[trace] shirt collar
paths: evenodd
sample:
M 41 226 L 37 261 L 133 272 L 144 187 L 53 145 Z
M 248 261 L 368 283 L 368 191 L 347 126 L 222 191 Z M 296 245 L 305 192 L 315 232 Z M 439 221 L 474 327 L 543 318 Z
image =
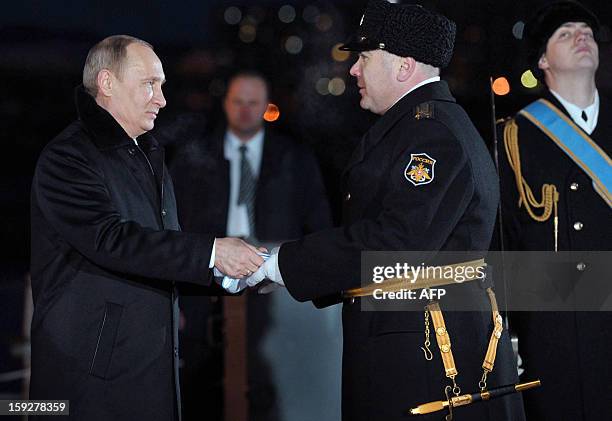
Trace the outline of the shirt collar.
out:
M 244 142 L 239 138 L 229 129 L 226 132 L 226 145 L 232 150 L 238 150 L 241 145 L 246 145 L 249 152 L 259 149 L 263 143 L 264 133 L 264 129 L 262 128 L 252 137 L 245 142 Z
M 595 97 L 593 103 L 587 107 L 583 109 L 565 99 L 558 93 L 551 89 L 550 91 L 563 106 L 567 111 L 570 116 L 575 123 L 589 134 L 593 132 L 597 124 L 599 111 L 600 100 L 597 89 L 595 92 Z M 587 116 L 587 121 L 585 122 L 582 117 L 582 112 L 584 111 Z
M 228 129 L 225 134 L 224 151 L 224 158 L 230 161 L 239 159 L 240 155 L 239 148 L 244 144 L 247 148 L 247 158 L 251 165 L 254 174 L 258 174 L 260 169 L 263 152 L 263 147 L 265 130 L 262 128 L 251 138 L 244 142 L 239 139 L 232 131 Z
M 415 90 L 420 87 L 427 84 L 440 81 L 440 76 L 435 76 L 433 77 L 432 77 L 422 81 L 411 88 L 407 91 L 394 102 L 389 108 L 392 108 L 398 102 L 407 95 Z

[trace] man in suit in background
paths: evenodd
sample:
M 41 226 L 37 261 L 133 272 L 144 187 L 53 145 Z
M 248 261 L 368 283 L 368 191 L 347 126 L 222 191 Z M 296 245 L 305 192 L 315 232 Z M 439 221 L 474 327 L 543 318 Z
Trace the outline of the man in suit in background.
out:
M 265 126 L 263 116 L 268 104 L 268 82 L 257 72 L 240 72 L 231 77 L 223 105 L 228 125 L 219 127 L 208 137 L 187 144 L 178 153 L 171 171 L 175 180 L 181 225 L 189 231 L 222 233 L 265 244 L 296 238 L 313 231 L 331 227 L 331 213 L 319 169 L 314 155 L 305 147 Z M 209 377 L 204 371 L 219 366 L 222 349 L 207 339 L 212 335 L 207 320 L 218 320 L 221 310 L 225 315 L 225 334 L 228 344 L 225 350 L 225 398 L 227 411 L 239 411 L 243 399 L 246 373 L 235 372 L 247 362 L 249 410 L 250 420 L 299 419 L 325 419 L 321 408 L 325 407 L 327 416 L 337 419 L 339 392 L 339 385 L 329 368 L 339 365 L 340 343 L 339 317 L 335 308 L 321 314 L 310 306 L 296 303 L 284 292 L 268 295 L 249 294 L 241 297 L 225 297 L 222 305 L 216 300 L 197 296 L 196 290 L 191 297 L 182 301 L 186 324 L 184 335 L 185 364 L 186 416 L 197 415 L 202 400 L 214 395 L 220 403 L 220 371 L 216 370 L 216 380 Z M 235 347 L 239 339 L 247 335 L 247 345 L 240 350 Z M 246 317 L 246 328 L 235 321 Z M 305 398 L 304 391 L 314 400 L 310 404 Z M 326 399 L 327 405 L 317 405 L 320 399 Z M 220 411 L 217 405 L 215 412 L 220 418 Z M 289 350 L 293 357 L 286 357 Z

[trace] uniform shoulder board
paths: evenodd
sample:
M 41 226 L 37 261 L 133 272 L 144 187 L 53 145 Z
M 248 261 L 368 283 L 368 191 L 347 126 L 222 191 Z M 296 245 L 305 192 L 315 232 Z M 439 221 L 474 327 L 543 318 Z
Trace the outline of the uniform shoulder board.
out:
M 416 120 L 425 119 L 430 119 L 434 117 L 434 106 L 433 102 L 425 102 L 416 106 L 414 110 L 414 117 Z

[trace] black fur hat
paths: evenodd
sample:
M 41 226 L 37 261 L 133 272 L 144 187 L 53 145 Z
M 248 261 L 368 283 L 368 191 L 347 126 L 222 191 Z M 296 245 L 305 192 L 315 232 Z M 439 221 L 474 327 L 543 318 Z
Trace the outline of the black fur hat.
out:
M 352 51 L 365 51 L 377 49 L 381 49 L 402 57 L 411 57 L 420 62 L 441 68 L 446 67 L 450 62 L 453 51 L 456 28 L 456 24 L 444 16 L 426 9 L 419 5 L 409 5 L 393 4 L 383 0 L 370 0 L 367 6 L 355 38 L 340 47 L 341 50 Z
M 577 2 L 573 1 L 561 1 L 546 5 L 540 9 L 526 22 L 523 33 L 523 40 L 525 44 L 527 64 L 537 78 L 542 78 L 543 73 L 538 66 L 538 62 L 540 58 L 545 51 L 549 39 L 560 26 L 567 22 L 586 22 L 594 32 L 596 39 L 599 28 L 599 22 L 597 18 L 589 9 Z

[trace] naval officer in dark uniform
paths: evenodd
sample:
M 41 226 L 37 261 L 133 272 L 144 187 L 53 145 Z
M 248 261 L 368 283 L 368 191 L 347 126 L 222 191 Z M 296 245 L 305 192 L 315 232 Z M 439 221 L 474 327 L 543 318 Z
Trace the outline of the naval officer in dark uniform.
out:
M 507 249 L 517 251 L 610 251 L 612 235 L 610 191 L 596 181 L 612 171 L 609 158 L 612 151 L 612 102 L 597 90 L 595 76 L 599 63 L 597 36 L 599 28 L 599 21 L 592 12 L 576 2 L 564 1 L 549 5 L 538 11 L 526 24 L 523 37 L 531 71 L 547 86 L 541 98 L 534 103 L 552 114 L 551 125 L 565 121 L 574 125 L 555 141 L 545 132 L 549 127 L 534 119 L 538 110 L 526 108 L 504 124 L 504 137 L 507 153 L 500 152 L 500 167 L 505 245 Z M 525 408 L 528 419 L 537 421 L 556 420 L 612 420 L 612 407 L 607 397 L 612 396 L 612 365 L 609 354 L 612 344 L 612 336 L 606 333 L 612 325 L 612 313 L 599 311 L 562 311 L 558 312 L 517 312 L 512 315 L 511 324 L 519 339 L 519 352 L 523 361 L 525 378 L 541 378 L 543 387 L 535 393 L 525 394 Z M 600 253 L 581 253 L 581 258 L 572 263 L 567 270 L 558 270 L 551 282 L 555 289 L 584 285 L 584 279 L 602 265 Z M 586 160 L 580 164 L 561 148 L 572 147 L 572 136 L 588 137 L 606 165 L 598 169 Z M 591 283 L 572 292 L 583 296 L 592 292 Z M 609 277 L 609 262 L 603 272 Z M 542 295 L 543 303 L 551 297 Z M 555 215 L 559 223 L 555 230 Z M 593 304 L 601 297 L 593 297 Z
M 296 241 L 285 243 L 247 283 L 254 284 L 265 277 L 286 286 L 289 293 L 299 301 L 313 300 L 317 304 L 340 302 L 343 292 L 360 286 L 361 251 L 481 251 L 487 248 L 491 238 L 499 196 L 496 172 L 483 141 L 465 112 L 455 101 L 446 83 L 440 80 L 439 71 L 450 63 L 454 44 L 455 24 L 443 16 L 416 5 L 401 5 L 375 0 L 369 2 L 355 40 L 345 45 L 345 49 L 360 52 L 350 71 L 360 89 L 361 107 L 381 116 L 356 149 L 342 176 L 342 186 L 344 194 L 343 227 L 317 232 Z M 403 420 L 409 408 L 418 404 L 444 398 L 444 387 L 448 384 L 438 349 L 430 362 L 423 355 L 424 321 L 423 306 L 417 311 L 395 312 L 363 312 L 358 298 L 344 301 L 343 316 L 344 339 L 342 411 L 344 420 Z M 446 326 L 453 336 L 453 352 L 467 392 L 475 390 L 481 375 L 480 366 L 493 328 L 489 312 L 446 313 Z M 511 396 L 455 410 L 455 420 L 522 420 L 524 416 L 520 395 Z M 500 338 L 495 369 L 488 380 L 491 386 L 515 382 L 518 376 L 506 332 Z M 473 300 L 490 306 L 484 289 L 475 283 L 460 285 Z M 421 416 L 422 420 L 439 419 L 440 414 Z

